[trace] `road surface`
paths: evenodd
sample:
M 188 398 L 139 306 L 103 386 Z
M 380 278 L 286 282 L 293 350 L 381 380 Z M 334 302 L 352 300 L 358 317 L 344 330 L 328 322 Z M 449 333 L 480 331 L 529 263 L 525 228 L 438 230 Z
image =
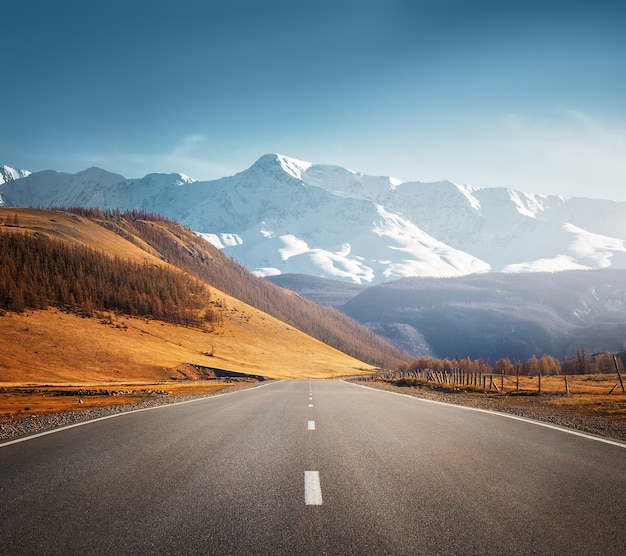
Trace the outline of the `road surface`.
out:
M 484 412 L 429 402 L 343 382 L 305 380 L 277 382 L 220 396 L 121 415 L 23 441 L 0 444 L 0 554 L 568 554 L 626 554 L 626 447 Z

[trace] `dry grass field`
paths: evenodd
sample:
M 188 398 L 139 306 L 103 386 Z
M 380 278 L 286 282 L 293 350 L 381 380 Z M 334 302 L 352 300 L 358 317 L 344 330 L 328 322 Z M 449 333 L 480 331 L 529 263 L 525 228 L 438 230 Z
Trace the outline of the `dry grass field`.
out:
M 500 374 L 486 375 L 485 388 L 481 386 L 463 386 L 466 391 L 484 392 L 486 391 L 492 394 L 503 394 L 525 396 L 539 394 L 543 394 L 549 397 L 559 396 L 576 398 L 582 396 L 600 396 L 609 395 L 614 398 L 622 392 L 618 374 L 607 374 L 569 375 L 532 376 L 522 375 L 518 377 L 512 375 L 500 376 Z M 489 378 L 493 377 L 493 383 Z
M 539 398 L 544 405 L 555 409 L 576 413 L 580 415 L 594 417 L 606 417 L 626 424 L 626 396 L 622 391 L 620 383 L 616 374 L 591 374 L 567 376 L 569 394 L 566 390 L 564 376 L 541 377 L 541 394 Z M 529 392 L 538 392 L 538 377 L 520 377 L 520 389 Z M 505 390 L 515 392 L 515 377 L 509 377 L 505 382 Z

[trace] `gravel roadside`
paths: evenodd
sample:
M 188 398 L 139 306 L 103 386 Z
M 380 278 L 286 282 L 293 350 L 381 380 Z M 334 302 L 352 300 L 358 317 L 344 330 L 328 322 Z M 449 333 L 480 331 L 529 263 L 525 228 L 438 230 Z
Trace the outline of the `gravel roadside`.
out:
M 228 393 L 238 390 L 258 386 L 258 383 L 238 383 L 212 393 L 193 395 L 161 396 L 140 401 L 136 403 L 87 408 L 75 411 L 66 411 L 48 414 L 32 416 L 3 423 L 0 423 L 0 442 L 27 436 L 53 429 L 108 416 L 146 408 L 161 406 Z
M 626 422 L 604 417 L 589 416 L 563 410 L 549 406 L 542 402 L 541 398 L 533 397 L 515 398 L 504 396 L 496 396 L 485 394 L 471 394 L 461 390 L 441 389 L 436 389 L 429 387 L 407 387 L 395 386 L 389 383 L 381 381 L 373 381 L 355 380 L 354 382 L 366 386 L 404 394 L 419 398 L 505 413 L 548 423 L 615 440 L 626 442 Z

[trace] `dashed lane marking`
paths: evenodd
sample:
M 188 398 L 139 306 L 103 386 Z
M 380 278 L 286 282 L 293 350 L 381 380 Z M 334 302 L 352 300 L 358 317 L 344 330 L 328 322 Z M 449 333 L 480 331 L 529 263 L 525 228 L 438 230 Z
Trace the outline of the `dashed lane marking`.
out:
M 304 474 L 305 498 L 305 505 L 322 505 L 322 495 L 319 475 L 319 471 L 305 471 Z

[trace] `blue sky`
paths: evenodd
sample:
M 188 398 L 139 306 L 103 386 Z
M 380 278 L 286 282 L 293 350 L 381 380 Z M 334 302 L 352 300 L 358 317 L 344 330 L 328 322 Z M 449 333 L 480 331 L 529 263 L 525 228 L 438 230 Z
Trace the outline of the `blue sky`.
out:
M 35 171 L 47 169 L 75 172 L 94 165 L 134 178 L 153 172 L 181 172 L 197 179 L 213 179 L 244 170 L 264 153 L 277 152 L 312 162 L 335 164 L 373 175 L 391 175 L 403 180 L 448 180 L 484 187 L 504 186 L 534 192 L 626 200 L 626 1 L 485 0 L 235 0 L 173 1 L 7 0 L 2 9 L 0 163 Z

